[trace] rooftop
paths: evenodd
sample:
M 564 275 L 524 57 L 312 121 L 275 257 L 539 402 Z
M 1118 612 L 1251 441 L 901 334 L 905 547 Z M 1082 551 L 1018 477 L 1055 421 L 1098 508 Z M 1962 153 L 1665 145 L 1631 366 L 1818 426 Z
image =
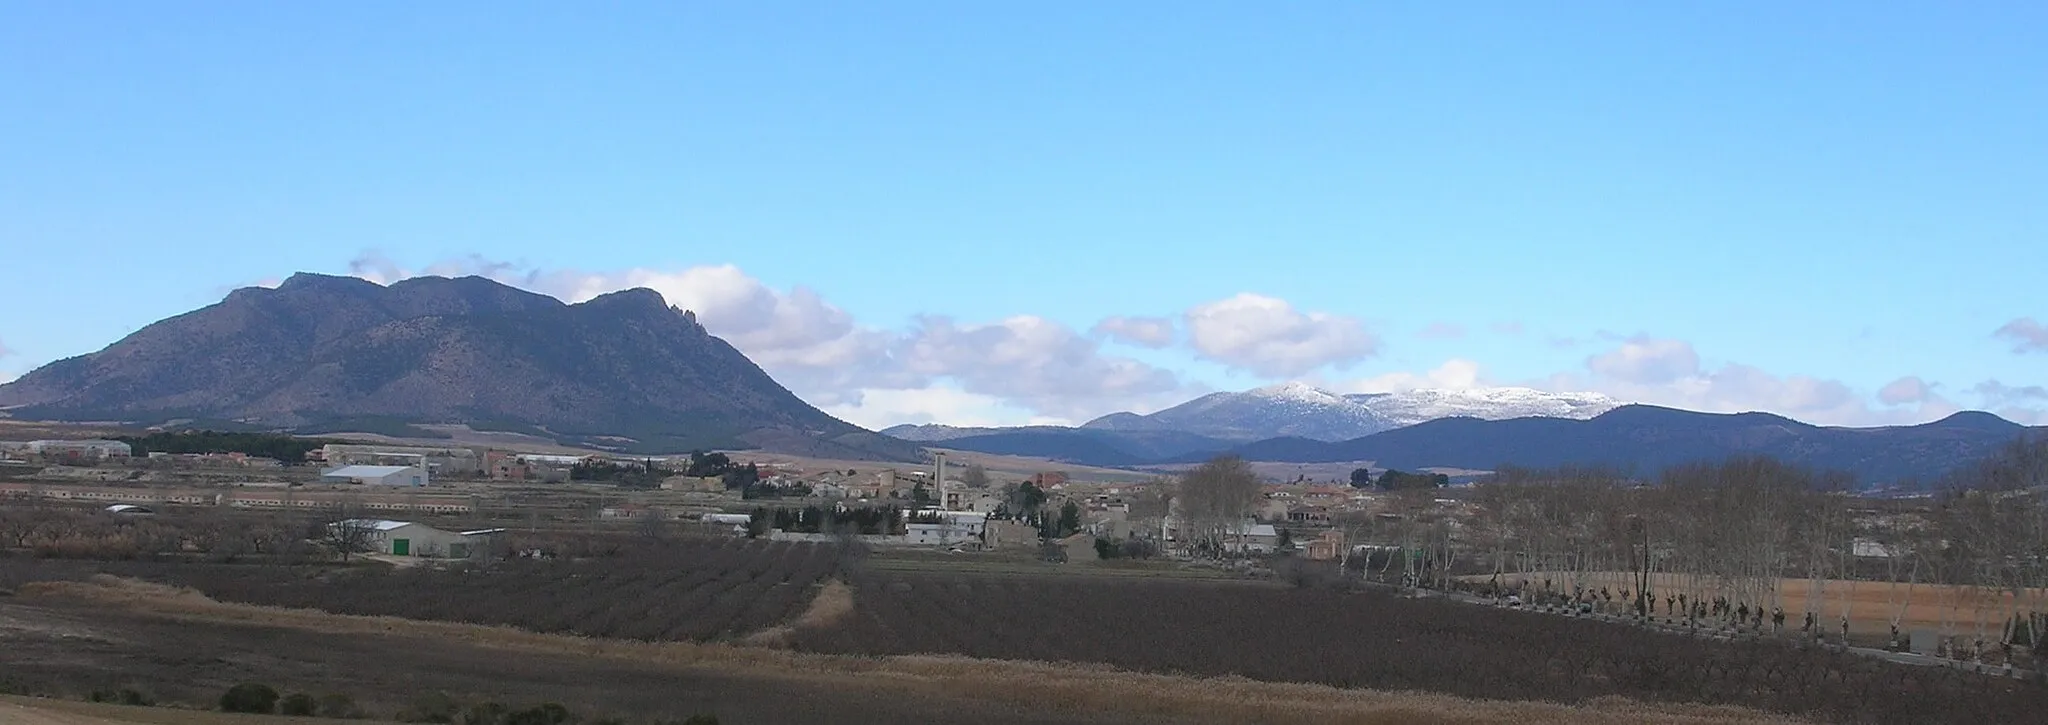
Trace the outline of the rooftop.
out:
M 351 525 L 364 527 L 376 531 L 389 531 L 406 526 L 411 525 L 411 522 L 377 519 L 350 519 L 336 522 L 335 526 Z
M 350 465 L 326 471 L 321 475 L 326 476 L 357 477 L 376 477 L 394 474 L 417 469 L 406 466 L 360 465 Z

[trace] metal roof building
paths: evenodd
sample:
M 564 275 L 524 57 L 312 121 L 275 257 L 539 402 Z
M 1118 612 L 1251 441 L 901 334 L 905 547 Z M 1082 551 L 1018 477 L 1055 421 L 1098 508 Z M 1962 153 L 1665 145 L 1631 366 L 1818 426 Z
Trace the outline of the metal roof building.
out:
M 428 484 L 429 474 L 425 469 L 415 466 L 350 465 L 324 471 L 322 475 L 322 481 L 330 483 L 354 483 L 366 485 L 401 486 L 423 486 Z
M 414 522 L 379 519 L 349 519 L 328 524 L 330 529 L 345 529 L 360 532 L 358 543 L 370 551 L 386 555 L 431 558 L 466 558 L 477 552 L 480 547 L 488 547 L 495 536 L 504 532 L 503 528 L 456 532 L 449 532 Z

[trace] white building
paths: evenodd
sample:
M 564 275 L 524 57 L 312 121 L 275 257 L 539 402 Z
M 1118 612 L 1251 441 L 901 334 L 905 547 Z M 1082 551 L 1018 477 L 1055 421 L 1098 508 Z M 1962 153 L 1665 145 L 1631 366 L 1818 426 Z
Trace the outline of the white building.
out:
M 488 529 L 456 533 L 445 531 L 417 523 L 382 519 L 350 519 L 329 524 L 330 529 L 347 527 L 361 531 L 362 543 L 371 551 L 385 555 L 430 558 L 468 558 L 480 545 L 486 545 L 491 538 L 505 529 Z
M 1256 524 L 1246 520 L 1225 531 L 1222 546 L 1225 551 L 1242 552 L 1268 553 L 1274 550 L 1278 543 L 1278 531 L 1275 526 L 1268 524 Z
M 906 524 L 906 542 L 915 545 L 948 546 L 970 544 L 980 545 L 987 523 L 987 515 L 983 513 L 959 511 L 944 511 L 928 509 L 905 515 L 913 520 Z
M 86 439 L 84 440 L 43 440 L 31 441 L 24 446 L 26 452 L 34 455 L 46 457 L 70 457 L 86 460 L 95 461 L 118 457 L 128 457 L 133 453 L 130 444 L 121 441 L 101 439 Z
M 348 465 L 324 471 L 322 475 L 322 483 L 353 483 L 365 485 L 394 486 L 426 486 L 430 475 L 425 469 L 415 466 Z

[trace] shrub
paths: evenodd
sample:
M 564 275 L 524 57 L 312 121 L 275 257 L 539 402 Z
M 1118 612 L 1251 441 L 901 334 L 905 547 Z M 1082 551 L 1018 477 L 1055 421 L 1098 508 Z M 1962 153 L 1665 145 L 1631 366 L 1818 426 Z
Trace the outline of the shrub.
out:
M 317 713 L 321 717 L 335 719 L 349 719 L 360 718 L 365 715 L 356 705 L 350 696 L 340 693 L 331 693 L 323 696 L 319 699 Z
M 462 719 L 463 725 L 502 725 L 508 709 L 505 705 L 495 702 L 484 702 L 472 705 L 465 713 Z
M 268 714 L 272 713 L 279 698 L 278 692 L 268 686 L 256 683 L 242 683 L 231 688 L 222 695 L 219 702 L 220 709 L 225 712 Z
M 557 703 L 545 703 L 526 710 L 509 713 L 503 721 L 503 725 L 563 725 L 571 720 L 571 715 L 567 708 Z
M 119 690 L 95 691 L 88 697 L 90 701 L 98 703 L 110 703 L 131 706 L 149 706 L 154 705 L 153 699 L 134 689 L 123 688 Z
M 289 716 L 312 716 L 318 713 L 318 701 L 311 695 L 304 693 L 295 693 L 282 699 L 278 704 L 278 714 Z
M 461 710 L 460 705 L 451 697 L 445 693 L 435 692 L 418 697 L 407 711 L 401 714 L 400 720 L 408 722 L 441 723 L 443 724 L 454 723 Z

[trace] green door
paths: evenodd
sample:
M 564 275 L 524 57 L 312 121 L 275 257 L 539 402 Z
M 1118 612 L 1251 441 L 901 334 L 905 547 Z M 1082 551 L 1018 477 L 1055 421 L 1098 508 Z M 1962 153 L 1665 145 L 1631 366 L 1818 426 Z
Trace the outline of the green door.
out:
M 392 554 L 398 556 L 409 556 L 409 539 L 399 538 L 392 541 Z

